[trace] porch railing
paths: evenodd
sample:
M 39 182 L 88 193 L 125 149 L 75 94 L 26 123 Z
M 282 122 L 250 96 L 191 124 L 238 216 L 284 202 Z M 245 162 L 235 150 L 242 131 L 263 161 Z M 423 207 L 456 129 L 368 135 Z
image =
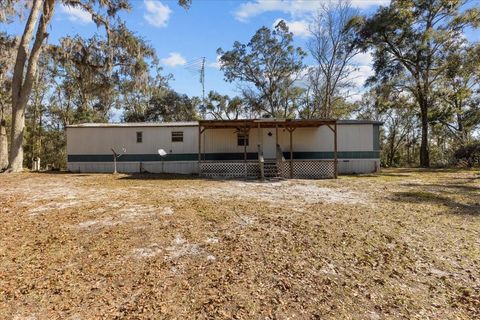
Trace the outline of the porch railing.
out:
M 260 170 L 260 177 L 263 182 L 264 178 L 264 158 L 262 146 L 259 143 L 258 146 L 258 162 Z
M 285 159 L 280 144 L 277 144 L 276 147 L 276 161 L 278 170 L 281 177 L 287 177 L 284 175 Z

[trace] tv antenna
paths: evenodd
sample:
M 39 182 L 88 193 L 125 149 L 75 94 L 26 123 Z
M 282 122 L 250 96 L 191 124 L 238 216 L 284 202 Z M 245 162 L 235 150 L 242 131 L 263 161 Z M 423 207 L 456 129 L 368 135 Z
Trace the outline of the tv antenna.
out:
M 167 156 L 167 152 L 163 149 L 158 149 L 158 153 L 161 158 L 161 173 L 164 173 L 164 158 Z
M 205 71 L 206 59 L 205 57 L 201 57 L 188 62 L 185 66 L 185 68 L 192 73 L 197 74 L 199 74 L 199 80 L 202 86 L 202 106 L 205 102 Z
M 111 150 L 113 154 L 114 166 L 114 170 L 113 174 L 117 174 L 117 158 L 121 157 L 122 155 L 126 153 L 126 151 L 127 151 L 125 147 L 122 147 L 123 154 L 119 153 L 117 153 L 112 147 Z

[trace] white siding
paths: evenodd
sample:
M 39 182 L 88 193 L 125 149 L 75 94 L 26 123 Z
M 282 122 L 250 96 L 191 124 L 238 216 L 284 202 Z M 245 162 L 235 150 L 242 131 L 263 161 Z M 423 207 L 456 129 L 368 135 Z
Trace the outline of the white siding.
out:
M 111 154 L 111 147 L 120 152 L 125 147 L 128 154 L 156 154 L 158 149 L 162 148 L 168 153 L 198 153 L 198 127 L 130 127 L 100 128 L 67 128 L 67 154 Z M 293 151 L 313 152 L 333 151 L 333 133 L 326 125 L 318 128 L 297 128 L 293 133 Z M 338 125 L 337 143 L 339 151 L 372 151 L 373 145 L 373 126 L 369 124 L 359 125 Z M 235 129 L 206 129 L 202 135 L 202 152 L 211 153 L 240 153 L 244 150 L 243 146 L 237 146 L 237 134 Z M 279 127 L 278 132 L 278 140 L 283 151 L 289 151 L 290 145 L 289 131 Z M 249 136 L 250 140 L 246 152 L 257 152 L 257 145 L 259 141 L 257 129 L 252 129 Z M 171 131 L 184 131 L 184 142 L 171 142 Z M 143 132 L 143 143 L 136 143 L 136 133 L 139 131 Z M 276 128 L 270 128 L 274 132 Z
M 150 126 L 142 127 L 117 127 L 67 127 L 67 154 L 72 155 L 111 155 L 111 147 L 120 152 L 125 147 L 127 155 L 146 154 L 157 154 L 158 149 L 163 149 L 169 154 L 198 154 L 198 126 L 184 126 L 160 127 Z M 337 140 L 339 152 L 373 151 L 373 124 L 337 124 L 338 136 Z M 334 140 L 333 132 L 326 126 L 315 128 L 297 128 L 293 133 L 293 152 L 333 152 Z M 206 129 L 202 135 L 202 153 L 244 153 L 244 146 L 237 146 L 237 134 L 235 129 Z M 162 161 L 146 161 L 142 163 L 143 169 L 149 172 L 192 173 L 197 173 L 198 165 L 196 159 L 191 161 L 165 161 L 162 168 Z M 379 166 L 379 159 L 352 159 L 346 160 L 339 158 L 338 168 L 340 173 L 351 173 L 374 172 Z M 69 162 L 68 169 L 75 172 L 113 172 L 113 162 Z M 263 130 L 270 130 L 274 133 L 276 128 L 262 129 L 261 135 L 255 128 L 250 130 L 247 153 L 256 153 L 258 144 L 265 139 Z M 118 172 L 140 172 L 140 162 L 117 161 Z M 290 148 L 289 132 L 282 128 L 278 128 L 278 140 L 283 152 L 288 152 Z M 171 131 L 183 131 L 184 142 L 171 142 Z M 143 143 L 136 143 L 136 134 L 140 130 L 143 134 Z M 273 135 L 273 144 L 275 139 Z
M 347 125 L 337 125 L 338 129 L 337 137 L 338 141 L 338 151 L 373 151 L 373 125 L 369 124 L 356 125 L 352 124 Z
M 293 151 L 314 152 L 324 152 L 333 151 L 334 147 L 334 136 L 332 131 L 326 126 L 322 126 L 317 128 L 297 128 L 293 133 Z M 339 151 L 372 151 L 372 125 L 338 125 L 337 147 Z M 223 152 L 243 152 L 243 146 L 237 146 L 237 135 L 235 129 L 207 129 L 202 135 L 202 152 L 210 153 Z M 278 140 L 283 152 L 290 151 L 290 139 L 289 132 L 282 128 L 278 128 Z M 257 152 L 258 138 L 258 129 L 251 129 L 249 146 L 247 148 L 247 152 Z M 275 133 L 275 128 L 271 128 L 272 133 Z M 259 139 L 262 140 L 263 133 Z
M 143 163 L 143 170 L 152 173 L 170 173 L 191 174 L 198 173 L 198 163 L 195 161 L 165 161 L 162 168 L 162 162 L 147 162 Z
M 332 131 L 326 126 L 322 126 L 317 128 L 298 128 L 294 130 L 292 138 L 293 142 L 293 152 L 324 152 L 333 151 L 334 147 L 334 136 Z M 282 128 L 283 129 L 279 129 L 279 143 L 283 151 L 286 152 L 290 150 L 290 136 L 288 131 Z
M 377 172 L 380 168 L 380 161 L 372 159 L 350 159 L 348 160 L 339 160 L 337 169 L 339 174 L 348 174 L 369 173 Z
M 198 166 L 197 162 L 189 161 L 165 161 L 162 168 L 162 162 L 143 162 L 142 164 L 143 172 L 158 173 L 169 173 L 190 174 L 198 173 Z M 109 173 L 113 172 L 113 162 L 70 162 L 67 167 L 69 171 L 76 172 L 104 172 Z M 117 162 L 117 171 L 121 173 L 131 173 L 140 172 L 140 162 Z
M 208 129 L 203 132 L 202 137 L 202 152 L 209 153 L 244 153 L 244 146 L 237 146 L 237 135 L 236 130 L 232 128 L 233 129 Z M 250 130 L 249 137 L 249 144 L 247 147 L 247 152 L 257 152 L 258 148 L 257 147 L 258 141 L 257 134 L 257 130 Z
M 192 153 L 197 152 L 198 127 L 110 127 L 104 128 L 100 127 L 88 128 L 74 128 L 67 128 L 67 154 L 111 154 L 111 148 L 114 148 L 118 153 L 125 147 L 128 154 L 156 154 L 159 148 L 163 149 L 168 153 Z M 184 131 L 184 142 L 171 142 L 171 131 Z M 143 143 L 136 143 L 136 132 L 143 131 Z

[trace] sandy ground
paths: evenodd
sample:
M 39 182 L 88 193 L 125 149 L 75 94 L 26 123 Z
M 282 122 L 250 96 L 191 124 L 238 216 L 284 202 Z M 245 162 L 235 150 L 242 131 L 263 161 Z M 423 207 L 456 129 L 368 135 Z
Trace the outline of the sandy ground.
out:
M 291 180 L 271 183 L 205 180 L 187 177 L 145 175 L 63 174 L 28 173 L 0 175 L 0 319 L 91 319 L 95 318 L 174 319 L 472 319 L 480 318 L 480 173 L 472 171 L 404 170 L 385 170 L 382 174 L 342 177 L 337 180 Z

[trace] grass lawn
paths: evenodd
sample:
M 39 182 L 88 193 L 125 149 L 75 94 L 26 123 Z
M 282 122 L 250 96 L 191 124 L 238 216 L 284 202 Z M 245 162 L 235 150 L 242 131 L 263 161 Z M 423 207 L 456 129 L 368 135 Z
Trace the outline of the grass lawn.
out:
M 215 181 L 172 176 L 41 173 L 4 174 L 0 176 L 0 319 L 91 319 L 95 318 L 222 319 L 471 319 L 480 317 L 480 173 L 473 170 L 385 170 L 379 175 L 343 176 L 336 180 L 290 180 L 272 183 L 233 181 Z

